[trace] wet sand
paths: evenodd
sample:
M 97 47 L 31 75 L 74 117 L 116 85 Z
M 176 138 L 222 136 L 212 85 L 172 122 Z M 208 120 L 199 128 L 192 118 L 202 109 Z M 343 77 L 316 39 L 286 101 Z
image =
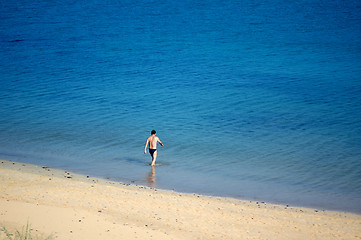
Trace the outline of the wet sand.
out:
M 245 201 L 228 198 L 201 196 L 196 194 L 186 194 L 140 186 L 120 183 L 45 167 L 8 161 L 0 160 L 0 226 L 4 226 L 11 231 L 15 229 L 21 230 L 29 221 L 33 232 L 45 236 L 52 235 L 54 239 L 191 239 L 275 239 L 279 240 L 300 239 L 361 239 L 361 215 L 340 212 L 324 211 L 314 209 L 290 207 L 259 202 Z M 5 234 L 0 230 L 0 240 Z

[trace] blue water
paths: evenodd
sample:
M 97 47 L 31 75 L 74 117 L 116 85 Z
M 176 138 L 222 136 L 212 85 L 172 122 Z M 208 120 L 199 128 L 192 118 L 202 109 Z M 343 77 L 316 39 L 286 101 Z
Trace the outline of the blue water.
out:
M 361 1 L 356 1 L 241 1 L 150 1 L 146 0 L 132 1 L 69 0 L 55 1 L 26 0 L 20 1 L 9 0 L 0 2 L 0 158 L 72 170 L 89 175 L 165 189 L 294 205 L 361 213 Z M 150 156 L 143 153 L 144 143 L 153 128 L 166 146 L 158 150 L 158 166 L 153 170 L 149 167 Z

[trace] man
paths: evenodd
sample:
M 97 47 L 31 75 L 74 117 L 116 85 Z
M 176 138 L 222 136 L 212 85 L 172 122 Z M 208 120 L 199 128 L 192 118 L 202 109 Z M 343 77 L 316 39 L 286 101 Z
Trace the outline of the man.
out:
M 159 142 L 161 146 L 165 146 L 164 145 L 156 135 L 156 131 L 154 130 L 151 131 L 151 136 L 147 138 L 147 139 L 144 150 L 144 154 L 146 154 L 146 150 L 149 143 L 149 152 L 152 157 L 152 161 L 151 166 L 155 166 L 155 164 L 157 156 L 157 143 Z

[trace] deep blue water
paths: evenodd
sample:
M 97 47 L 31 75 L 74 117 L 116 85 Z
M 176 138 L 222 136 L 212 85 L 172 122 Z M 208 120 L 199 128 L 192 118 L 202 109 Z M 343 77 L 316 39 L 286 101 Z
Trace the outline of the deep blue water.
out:
M 295 2 L 271 1 L 101 1 L 97 0 L 83 1 L 10 1 L 0 2 L 0 158 L 9 159 L 67 169 L 90 175 L 105 177 L 120 181 L 179 191 L 266 201 L 285 204 L 349 211 L 361 214 L 361 1 L 311 1 L 303 0 Z M 144 142 L 153 128 L 166 146 L 158 150 L 158 165 L 154 172 L 149 166 L 151 156 L 143 154 Z

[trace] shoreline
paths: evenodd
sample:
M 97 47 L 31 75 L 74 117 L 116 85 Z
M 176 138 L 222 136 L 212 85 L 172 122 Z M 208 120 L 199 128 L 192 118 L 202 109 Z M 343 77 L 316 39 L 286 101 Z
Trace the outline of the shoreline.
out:
M 104 169 L 102 164 L 88 168 L 81 165 L 74 166 L 70 164 L 54 164 L 49 158 L 56 162 L 60 162 L 63 160 L 42 155 L 41 159 L 49 159 L 46 161 L 39 161 L 37 157 L 24 154 L 13 157 L 2 156 L 0 159 L 4 159 L 13 162 L 32 164 L 36 166 L 50 164 L 49 168 L 64 170 L 82 175 L 89 175 L 96 178 L 105 179 L 111 181 L 143 186 L 182 193 L 197 194 L 205 196 L 231 198 L 248 201 L 259 202 L 266 202 L 271 204 L 304 208 L 308 208 L 329 211 L 345 212 L 356 214 L 361 214 L 360 198 L 346 193 L 321 191 L 308 191 L 308 188 L 295 188 L 291 185 L 279 184 L 264 185 L 252 180 L 239 180 L 236 182 L 231 179 L 222 177 L 221 175 L 208 175 L 204 173 L 170 167 L 168 163 L 161 163 L 161 167 L 156 167 L 154 172 L 149 164 L 129 161 L 122 164 L 120 169 L 118 163 L 115 167 L 113 162 L 106 162 Z M 273 189 L 277 189 L 277 194 L 274 193 Z
M 52 234 L 56 239 L 135 239 L 139 238 L 150 239 L 283 239 L 302 239 L 306 237 L 320 239 L 361 239 L 361 215 L 343 212 L 318 210 L 309 208 L 294 207 L 222 197 L 204 196 L 196 194 L 182 193 L 136 185 L 127 184 L 73 173 L 62 170 L 4 160 L 0 160 L 0 225 L 11 228 L 21 230 L 28 222 L 34 230 L 47 236 Z

